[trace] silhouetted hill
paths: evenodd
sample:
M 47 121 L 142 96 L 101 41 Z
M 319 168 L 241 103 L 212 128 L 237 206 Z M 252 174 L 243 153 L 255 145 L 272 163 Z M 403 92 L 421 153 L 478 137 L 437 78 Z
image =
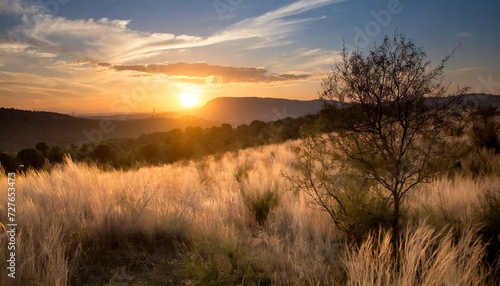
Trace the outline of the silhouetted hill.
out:
M 208 120 L 213 121 L 236 124 L 249 123 L 254 120 L 271 121 L 287 117 L 297 117 L 309 114 L 317 113 L 322 107 L 322 100 L 315 100 L 305 101 L 284 99 L 270 98 L 244 97 L 223 97 L 216 98 L 206 103 L 203 107 L 189 111 L 165 113 L 160 116 L 166 117 L 173 117 L 184 116 L 188 114 L 194 116 Z M 462 102 L 467 103 L 469 108 L 473 108 L 490 106 L 500 108 L 500 96 L 496 95 L 482 94 L 469 94 L 463 95 Z M 448 100 L 444 98 L 441 100 Z
M 462 101 L 466 104 L 467 104 L 469 108 L 480 108 L 489 107 L 500 108 L 500 95 L 482 94 L 467 94 L 462 96 Z
M 247 124 L 254 120 L 271 121 L 288 117 L 297 117 L 318 112 L 322 105 L 321 100 L 314 100 L 306 101 L 285 99 L 273 98 L 245 97 L 219 97 L 211 100 L 201 107 L 195 109 L 180 111 L 161 113 L 154 116 L 165 118 L 179 118 L 185 116 L 193 116 L 220 123 L 230 123 L 234 125 L 243 124 Z M 123 115 L 117 114 L 83 114 L 76 117 L 91 119 L 96 119 L 109 118 L 113 120 L 122 120 Z M 137 113 L 135 114 L 127 114 L 125 120 L 150 118 L 152 113 Z
M 154 117 L 156 118 L 160 117 L 156 114 L 148 113 L 128 113 L 124 115 L 125 114 L 105 113 L 82 113 L 80 114 L 75 114 L 74 116 L 79 118 L 94 119 L 100 120 L 105 118 L 107 119 L 120 121 L 129 120 L 142 119 L 146 119 Z M 167 117 L 161 116 L 162 118 L 166 118 Z
M 23 148 L 32 147 L 37 143 L 43 141 L 50 145 L 60 145 L 62 146 L 81 143 L 85 140 L 120 138 L 129 137 L 136 137 L 144 133 L 148 133 L 166 131 L 177 128 L 184 128 L 188 126 L 193 126 L 208 127 L 214 124 L 205 120 L 190 116 L 186 116 L 178 119 L 160 118 L 153 118 L 121 121 L 113 120 L 76 118 L 71 116 L 52 112 L 29 111 L 12 109 L 0 108 L 0 149 L 9 152 L 16 152 Z
M 197 109 L 186 111 L 165 113 L 161 116 L 168 117 L 176 117 L 186 115 L 191 115 L 211 121 L 215 121 L 234 124 L 249 123 L 254 120 L 271 121 L 289 117 L 297 117 L 309 114 L 317 113 L 320 109 L 322 104 L 321 100 L 315 100 L 305 101 L 285 99 L 271 98 L 245 97 L 219 97 L 208 102 L 202 107 Z

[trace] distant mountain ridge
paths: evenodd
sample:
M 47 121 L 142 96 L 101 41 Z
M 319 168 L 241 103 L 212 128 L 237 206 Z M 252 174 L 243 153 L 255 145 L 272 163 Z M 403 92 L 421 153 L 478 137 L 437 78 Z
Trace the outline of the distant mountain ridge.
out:
M 165 117 L 174 117 L 190 115 L 212 121 L 235 124 L 247 124 L 254 120 L 271 121 L 281 119 L 288 117 L 299 117 L 304 115 L 317 113 L 321 108 L 322 104 L 321 100 L 307 100 L 309 101 L 274 98 L 246 97 L 220 97 L 211 100 L 201 107 L 197 109 L 178 112 L 172 112 L 161 114 Z
M 195 109 L 154 114 L 139 113 L 137 114 L 129 114 L 125 116 L 116 114 L 106 115 L 94 115 L 78 116 L 83 118 L 96 119 L 108 118 L 114 120 L 123 120 L 151 118 L 151 116 L 162 118 L 180 118 L 186 116 L 192 116 L 219 123 L 230 123 L 234 125 L 243 124 L 247 124 L 254 120 L 271 121 L 288 117 L 297 117 L 318 112 L 322 106 L 322 101 L 318 99 L 314 100 L 297 100 L 274 98 L 248 97 L 219 97 L 209 101 L 203 106 Z M 500 108 L 500 96 L 488 94 L 467 94 L 463 96 L 463 101 L 473 108 L 489 106 Z M 447 100 L 443 97 L 442 100 Z
M 463 103 L 467 104 L 470 108 L 482 108 L 489 107 L 500 108 L 500 95 L 485 94 L 479 93 L 476 93 L 472 94 L 465 94 L 462 99 Z
M 113 120 L 123 120 L 124 116 L 125 120 L 150 118 L 152 116 L 162 118 L 180 118 L 186 116 L 192 116 L 219 123 L 229 123 L 234 125 L 247 124 L 254 120 L 271 121 L 289 117 L 298 117 L 316 113 L 321 109 L 322 103 L 320 99 L 312 100 L 298 100 L 275 98 L 251 97 L 220 97 L 211 100 L 201 107 L 193 109 L 153 114 L 142 113 L 122 115 L 117 114 L 101 115 L 82 115 L 77 117 L 92 119 L 96 119 L 109 118 Z

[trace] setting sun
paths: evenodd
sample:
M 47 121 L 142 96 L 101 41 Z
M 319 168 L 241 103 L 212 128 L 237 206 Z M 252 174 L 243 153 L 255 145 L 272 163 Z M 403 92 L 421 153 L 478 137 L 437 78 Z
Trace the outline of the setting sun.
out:
M 198 93 L 192 92 L 184 92 L 179 95 L 179 101 L 182 106 L 187 107 L 193 107 L 197 105 L 198 105 L 200 96 Z

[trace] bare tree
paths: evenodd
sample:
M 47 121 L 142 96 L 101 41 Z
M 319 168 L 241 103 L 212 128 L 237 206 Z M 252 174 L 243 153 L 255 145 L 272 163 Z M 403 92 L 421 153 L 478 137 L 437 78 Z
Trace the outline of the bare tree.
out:
M 339 227 L 345 229 L 345 215 L 355 215 L 347 209 L 354 204 L 359 195 L 353 196 L 348 193 L 353 192 L 353 180 L 360 182 L 354 187 L 362 188 L 361 192 L 368 192 L 382 204 L 388 205 L 391 211 L 390 220 L 393 247 L 397 248 L 399 235 L 400 213 L 402 199 L 412 188 L 436 175 L 445 145 L 443 131 L 455 117 L 460 97 L 455 95 L 463 93 L 466 89 L 460 90 L 453 94 L 447 94 L 448 86 L 443 85 L 443 70 L 450 56 L 445 57 L 437 66 L 432 67 L 423 49 L 416 46 L 402 35 L 396 34 L 391 38 L 387 37 L 365 56 L 359 51 L 349 52 L 344 48 L 342 54 L 342 63 L 336 66 L 330 75 L 323 80 L 320 96 L 324 103 L 323 113 L 328 130 L 325 134 L 308 139 L 303 143 L 298 164 L 302 176 L 292 180 L 296 186 L 311 196 L 314 202 L 328 212 Z

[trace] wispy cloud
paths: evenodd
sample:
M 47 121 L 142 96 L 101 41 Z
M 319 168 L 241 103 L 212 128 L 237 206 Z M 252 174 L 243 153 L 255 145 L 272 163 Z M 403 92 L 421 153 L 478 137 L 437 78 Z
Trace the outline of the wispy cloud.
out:
M 325 70 L 329 70 L 333 65 L 341 60 L 340 51 L 332 50 L 300 48 L 277 56 L 273 61 L 269 63 L 268 67 L 277 71 L 286 70 L 290 70 L 290 66 L 294 68 L 294 70 L 311 73 L 317 71 L 317 69 Z
M 53 53 L 49 52 L 44 52 L 29 45 L 28 44 L 12 42 L 12 43 L 6 42 L 8 43 L 0 43 L 0 52 L 1 52 L 5 55 L 16 55 L 21 54 L 33 56 L 33 57 L 48 58 L 56 57 L 57 55 Z
M 330 4 L 345 1 L 343 0 L 301 0 L 262 15 L 247 19 L 227 27 L 207 37 L 202 37 L 191 35 L 177 35 L 169 33 L 153 33 L 134 30 L 128 28 L 129 20 L 112 20 L 105 18 L 100 19 L 74 20 L 44 14 L 35 6 L 26 6 L 19 0 L 14 0 L 12 7 L 1 2 L 0 10 L 21 16 L 22 24 L 9 31 L 8 36 L 11 42 L 30 46 L 17 52 L 22 53 L 36 51 L 40 53 L 53 53 L 74 59 L 86 59 L 94 61 L 104 61 L 118 64 L 143 62 L 166 51 L 191 48 L 217 44 L 229 41 L 255 39 L 252 48 L 259 48 L 290 43 L 286 38 L 289 33 L 303 28 L 306 23 L 317 19 L 298 17 L 302 13 Z
M 463 38 L 467 38 L 471 37 L 471 34 L 468 32 L 460 32 L 456 34 L 458 37 Z
M 197 37 L 184 35 L 177 35 L 166 33 L 146 33 L 128 29 L 129 21 L 121 20 L 111 20 L 104 18 L 97 20 L 92 19 L 84 20 L 70 20 L 60 17 L 53 17 L 49 15 L 36 15 L 32 16 L 23 16 L 21 25 L 16 27 L 9 32 L 9 37 L 12 42 L 27 44 L 37 49 L 53 52 L 76 59 L 88 59 L 97 61 L 126 62 L 130 60 L 147 58 L 166 48 L 181 48 L 201 40 Z
M 39 6 L 32 3 L 26 3 L 26 1 L 18 0 L 4 0 L 0 1 L 0 14 L 16 15 L 37 14 L 42 13 L 43 9 Z
M 457 72 L 457 73 L 462 72 L 467 72 L 480 70 L 485 69 L 485 67 L 479 66 L 474 66 L 470 67 L 466 67 L 454 69 L 448 71 L 448 73 L 452 73 Z
M 302 29 L 302 25 L 313 20 L 318 20 L 318 18 L 292 18 L 292 17 L 330 4 L 343 2 L 346 0 L 301 0 L 256 17 L 247 19 L 237 23 L 217 33 L 208 39 L 208 42 L 217 42 L 233 40 L 238 40 L 250 38 L 262 38 L 269 43 L 270 38 L 277 40 L 285 37 L 288 33 Z

